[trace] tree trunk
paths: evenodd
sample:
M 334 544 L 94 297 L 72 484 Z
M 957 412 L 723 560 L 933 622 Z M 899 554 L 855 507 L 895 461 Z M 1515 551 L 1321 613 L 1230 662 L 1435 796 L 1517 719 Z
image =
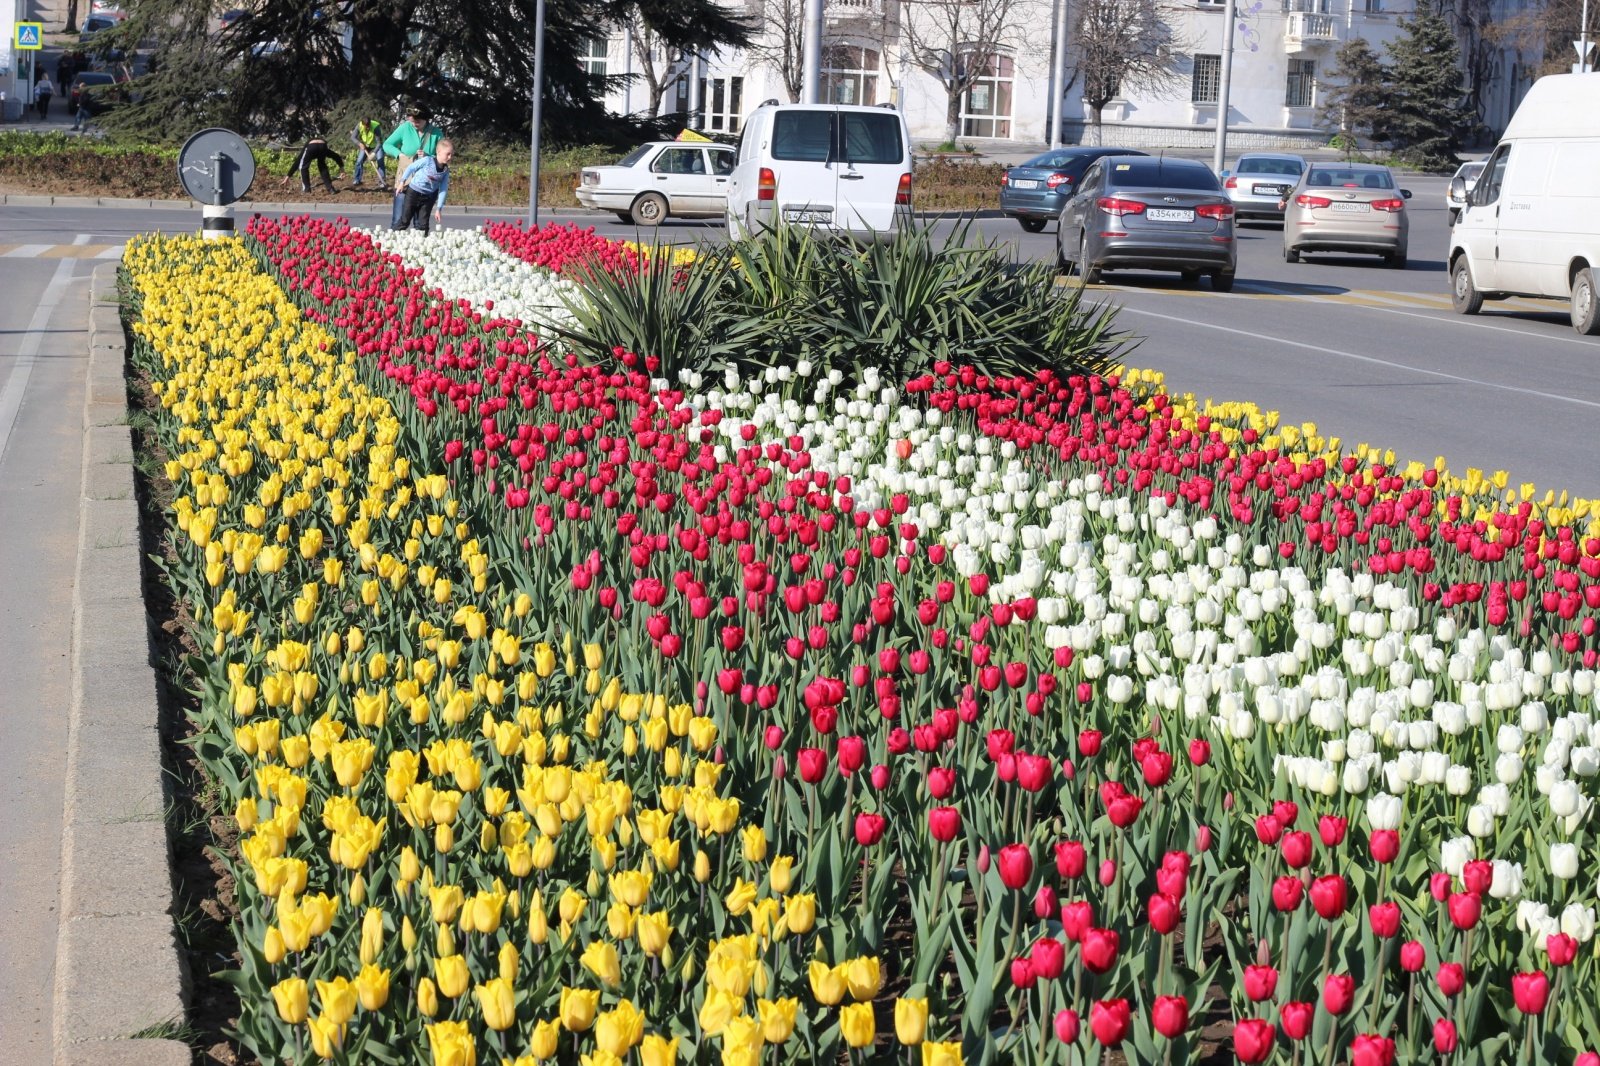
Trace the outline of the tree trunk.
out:
M 649 114 L 652 119 L 660 116 L 661 103 L 665 90 L 665 85 L 652 80 L 649 85 Z
M 74 34 L 78 32 L 77 20 L 78 14 L 78 0 L 69 0 L 67 10 L 66 21 L 63 33 Z
M 947 89 L 947 108 L 945 141 L 951 145 L 955 145 L 959 132 L 962 89 L 958 86 L 954 86 Z
M 1093 106 L 1093 144 L 1100 147 L 1103 143 L 1102 119 L 1103 104 Z

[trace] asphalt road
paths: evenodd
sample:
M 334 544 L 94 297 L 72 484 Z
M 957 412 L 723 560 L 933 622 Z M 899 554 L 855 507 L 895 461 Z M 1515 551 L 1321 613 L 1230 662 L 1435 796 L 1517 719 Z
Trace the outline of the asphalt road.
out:
M 1388 270 L 1374 257 L 1316 256 L 1293 266 L 1282 261 L 1280 228 L 1265 224 L 1240 227 L 1237 285 L 1232 294 L 1212 293 L 1205 282 L 1186 287 L 1174 275 L 1128 272 L 1112 274 L 1092 294 L 1120 307 L 1119 325 L 1143 339 L 1130 361 L 1166 372 L 1169 388 L 1216 400 L 1252 400 L 1292 423 L 1315 422 L 1322 433 L 1393 449 L 1401 460 L 1444 457 L 1453 469 L 1507 470 L 1513 486 L 1525 482 L 1600 498 L 1600 470 L 1588 446 L 1600 421 L 1600 340 L 1579 337 L 1568 327 L 1564 302 L 1518 301 L 1486 305 L 1484 315 L 1466 319 L 1450 311 L 1444 264 L 1448 237 L 1443 178 L 1405 177 L 1400 184 L 1411 190 L 1409 268 Z M 60 243 L 82 232 L 94 243 L 117 242 L 146 229 L 193 230 L 197 210 L 8 207 L 6 242 Z M 983 237 L 1009 242 L 1023 258 L 1049 260 L 1054 256 L 1055 231 L 1027 235 L 1010 219 L 982 219 L 975 226 Z M 541 220 L 578 222 L 608 236 L 650 238 L 606 215 L 556 213 Z M 660 238 L 685 243 L 722 238 L 720 224 L 669 220 Z M 383 222 L 387 209 L 376 206 L 345 208 L 358 224 Z M 476 225 L 481 215 L 447 217 L 452 228 Z

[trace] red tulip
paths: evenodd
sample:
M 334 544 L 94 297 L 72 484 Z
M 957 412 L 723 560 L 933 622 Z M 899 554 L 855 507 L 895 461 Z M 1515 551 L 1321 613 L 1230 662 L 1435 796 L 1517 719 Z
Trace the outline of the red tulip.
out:
M 1519 1011 L 1525 1014 L 1542 1014 L 1546 1008 L 1549 992 L 1549 978 L 1541 971 L 1532 971 L 1513 974 L 1512 989 L 1514 1001 Z
M 1347 883 L 1341 875 L 1327 875 L 1315 879 L 1311 884 L 1309 894 L 1313 906 L 1321 917 L 1330 921 L 1342 914 L 1346 908 L 1348 897 Z
M 1139 762 L 1146 785 L 1153 788 L 1162 787 L 1170 778 L 1173 771 L 1173 759 L 1169 753 L 1162 751 L 1155 751 L 1143 757 Z
M 1404 943 L 1400 950 L 1400 960 L 1403 971 L 1413 973 L 1418 972 L 1425 966 L 1425 954 L 1423 946 L 1420 942 L 1414 940 Z
M 1013 985 L 1020 989 L 1027 990 L 1033 988 L 1037 980 L 1038 976 L 1029 957 L 1024 956 L 1013 959 L 1010 965 L 1010 974 Z
M 1049 785 L 1054 767 L 1053 761 L 1049 757 L 1026 754 L 1018 754 L 1016 758 L 1016 782 L 1023 789 L 1030 792 L 1037 792 Z
M 952 841 L 960 831 L 960 811 L 954 807 L 943 806 L 934 808 L 930 811 L 928 816 L 930 831 L 935 840 L 945 843 Z
M 1253 1002 L 1263 1002 L 1274 997 L 1278 975 L 1276 968 L 1269 965 L 1247 965 L 1244 970 L 1244 989 L 1249 1000 Z
M 1124 795 L 1111 801 L 1107 808 L 1107 815 L 1112 824 L 1120 828 L 1126 828 L 1135 822 L 1143 806 L 1143 801 L 1138 797 L 1130 795 Z
M 1470 893 L 1451 893 L 1447 906 L 1450 919 L 1457 929 L 1466 930 L 1474 928 L 1482 914 L 1482 901 L 1479 895 Z
M 1386 865 L 1393 862 L 1398 855 L 1399 845 L 1399 833 L 1394 830 L 1377 830 L 1372 833 L 1369 839 L 1369 850 L 1374 861 L 1380 864 Z
M 1039 977 L 1052 980 L 1060 976 L 1064 968 L 1065 948 L 1061 941 L 1048 937 L 1044 937 L 1036 941 L 1030 953 L 1034 970 Z
M 1465 982 L 1465 974 L 1464 967 L 1459 963 L 1450 962 L 1440 964 L 1436 976 L 1437 985 L 1442 993 L 1447 997 L 1453 997 L 1461 991 Z
M 1076 901 L 1062 905 L 1061 916 L 1064 937 L 1074 942 L 1080 942 L 1087 931 L 1093 927 L 1094 917 L 1092 905 L 1086 901 Z
M 1449 874 L 1444 872 L 1436 872 L 1430 875 L 1430 893 L 1436 901 L 1441 902 L 1447 901 L 1452 890 L 1452 880 Z
M 1080 755 L 1085 758 L 1089 758 L 1098 754 L 1102 745 L 1102 735 L 1098 730 L 1085 729 L 1078 735 L 1078 748 Z
M 1264 1062 L 1272 1053 L 1276 1037 L 1275 1027 L 1269 1022 L 1259 1019 L 1244 1019 L 1235 1023 L 1233 1031 L 1233 1044 L 1236 1056 L 1241 1063 L 1256 1064 Z
M 1131 1008 L 1126 998 L 1107 1001 L 1097 1001 L 1092 1005 L 1090 1015 L 1090 1027 L 1096 1039 L 1104 1046 L 1113 1047 L 1120 1045 L 1129 1033 L 1131 1026 Z
M 1188 1003 L 1185 997 L 1177 995 L 1158 996 L 1151 1007 L 1151 1017 L 1153 1028 L 1162 1035 L 1170 1039 L 1175 1038 L 1188 1028 Z
M 881 791 L 889 786 L 891 774 L 888 766 L 880 763 L 873 766 L 869 772 L 869 782 L 874 790 Z
M 1033 909 L 1035 916 L 1041 920 L 1046 920 L 1050 918 L 1056 913 L 1058 906 L 1058 900 L 1054 889 L 1047 884 L 1042 884 L 1037 891 L 1034 898 Z
M 1546 950 L 1552 964 L 1557 967 L 1564 967 L 1572 963 L 1577 953 L 1578 943 L 1574 937 L 1564 933 L 1558 933 L 1547 937 Z
M 1184 869 L 1163 866 L 1156 871 L 1156 878 L 1158 891 L 1165 895 L 1169 896 L 1175 901 L 1182 900 L 1186 890 L 1187 875 Z
M 1351 1066 L 1393 1066 L 1396 1050 L 1393 1039 L 1373 1034 L 1361 1034 L 1354 1038 L 1351 1048 Z
M 1151 927 L 1160 935 L 1168 935 L 1176 929 L 1181 919 L 1181 912 L 1179 902 L 1171 896 L 1159 892 L 1150 896 L 1147 905 L 1147 911 Z
M 936 799 L 946 799 L 952 794 L 955 782 L 955 772 L 953 768 L 939 767 L 931 767 L 928 771 L 928 783 L 930 795 Z
M 1010 730 L 994 729 L 987 734 L 986 743 L 988 755 L 991 761 L 998 761 L 1001 755 L 1010 753 L 1014 750 L 1015 736 Z
M 1458 1036 L 1456 1028 L 1453 1022 L 1446 1018 L 1441 1018 L 1433 1025 L 1433 1040 L 1436 1051 L 1441 1055 L 1448 1055 L 1454 1052 L 1458 1045 Z
M 1294 825 L 1298 817 L 1298 806 L 1290 800 L 1280 800 L 1275 803 L 1271 813 L 1286 830 Z
M 1080 943 L 1083 962 L 1086 969 L 1095 974 L 1108 972 L 1116 963 L 1120 939 L 1118 934 L 1112 929 L 1090 928 L 1083 933 Z
M 875 813 L 863 812 L 858 814 L 855 820 L 855 836 L 859 844 L 864 847 L 875 845 L 882 838 L 887 826 L 887 820 L 881 815 Z
M 1276 845 L 1283 832 L 1283 825 L 1271 814 L 1258 817 L 1255 821 L 1255 831 L 1259 842 L 1269 846 Z
M 1068 1009 L 1062 1009 L 1057 1012 L 1053 1021 L 1053 1028 L 1056 1036 L 1059 1041 L 1066 1044 L 1071 1044 L 1077 1041 L 1080 1031 L 1080 1019 L 1076 1011 Z
M 1315 1005 L 1309 1002 L 1293 1001 L 1284 1004 L 1280 1010 L 1280 1019 L 1285 1035 L 1292 1040 L 1302 1040 L 1310 1033 L 1315 1014 Z
M 1202 852 L 1208 851 L 1212 841 L 1212 832 L 1209 826 L 1203 824 L 1196 827 L 1195 846 L 1197 851 Z
M 1584 1052 L 1577 1057 L 1574 1062 L 1574 1066 L 1600 1066 L 1600 1053 L 1592 1052 Z
M 1061 877 L 1070 880 L 1083 876 L 1086 866 L 1086 852 L 1081 842 L 1073 840 L 1060 842 L 1055 845 L 1055 854 L 1057 870 Z
M 1310 834 L 1302 830 L 1285 834 L 1280 841 L 1280 850 L 1287 865 L 1294 869 L 1299 869 L 1308 865 L 1312 856 L 1312 844 Z
M 1467 892 L 1477 895 L 1482 895 L 1488 892 L 1493 880 L 1493 867 L 1491 861 L 1479 859 L 1465 863 L 1462 873 L 1462 882 Z
M 1400 909 L 1395 902 L 1385 902 L 1369 906 L 1369 923 L 1374 935 L 1387 939 L 1397 935 L 1400 923 Z
M 1318 821 L 1318 828 L 1321 841 L 1327 847 L 1335 847 L 1341 844 L 1345 837 L 1348 823 L 1346 818 L 1330 815 L 1322 815 Z
M 1115 861 L 1109 858 L 1101 861 L 1098 872 L 1098 881 L 1102 887 L 1108 887 L 1115 882 L 1117 873 L 1117 865 Z
M 865 747 L 865 741 L 860 736 L 844 736 L 839 738 L 837 745 L 837 755 L 839 768 L 842 773 L 847 775 L 860 768 L 864 761 L 866 752 Z
M 1014 890 L 1024 888 L 1031 877 L 1033 870 L 1033 856 L 1028 846 L 1021 844 L 1012 844 L 1001 848 L 999 854 L 999 869 L 1001 880 L 1005 886 Z
M 1188 755 L 1192 764 L 1197 767 L 1206 765 L 1209 761 L 1211 756 L 1211 745 L 1205 739 L 1195 739 L 1190 742 L 1188 749 Z
M 1289 912 L 1297 909 L 1303 899 L 1304 889 L 1302 882 L 1299 878 L 1291 876 L 1282 876 L 1274 881 L 1271 894 L 1274 907 L 1281 912 Z
M 1355 985 L 1354 978 L 1346 974 L 1330 974 L 1325 978 L 1322 994 L 1323 1007 L 1332 1015 L 1342 1015 L 1349 1009 L 1353 1000 Z
M 816 748 L 801 748 L 798 754 L 798 767 L 802 781 L 812 784 L 819 782 L 825 774 L 827 763 L 827 756 L 825 752 Z

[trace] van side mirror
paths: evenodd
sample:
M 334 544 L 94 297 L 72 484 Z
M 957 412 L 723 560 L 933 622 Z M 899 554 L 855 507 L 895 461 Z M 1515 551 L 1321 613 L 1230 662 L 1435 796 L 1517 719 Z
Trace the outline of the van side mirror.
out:
M 1413 194 L 1412 191 L 1403 189 L 1402 188 L 1401 193 L 1403 198 L 1408 200 L 1412 198 Z
M 1449 186 L 1451 198 L 1458 200 L 1466 201 L 1468 192 L 1466 185 L 1465 179 L 1461 177 L 1454 177 Z

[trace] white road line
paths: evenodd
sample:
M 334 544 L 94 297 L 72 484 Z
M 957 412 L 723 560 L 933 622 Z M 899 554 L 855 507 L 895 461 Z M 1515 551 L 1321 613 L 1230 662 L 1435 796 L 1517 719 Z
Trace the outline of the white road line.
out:
M 39 350 L 43 343 L 45 329 L 66 288 L 74 281 L 73 274 L 76 260 L 63 257 L 46 287 L 19 346 L 17 362 L 0 393 L 0 460 L 3 460 Z M 80 235 L 73 243 L 86 243 L 87 235 Z
M 1173 316 L 1136 308 L 1123 307 L 1121 311 L 1142 315 L 1193 327 L 1200 327 L 1230 334 L 1258 339 L 1318 353 L 1403 371 L 1420 374 L 1458 383 L 1506 391 L 1600 410 L 1600 403 L 1568 396 L 1481 380 L 1413 366 L 1332 348 L 1284 339 L 1275 335 L 1254 332 L 1183 317 Z M 1381 308 L 1371 308 L 1375 310 L 1440 321 L 1452 321 L 1427 315 Z M 1504 330 L 1528 337 L 1523 331 Z
M 119 259 L 123 257 L 125 249 L 125 245 L 116 245 L 100 252 L 94 257 L 97 259 Z
M 6 258 L 32 258 L 37 257 L 48 251 L 55 246 L 47 244 L 27 244 L 18 246 L 2 254 Z

